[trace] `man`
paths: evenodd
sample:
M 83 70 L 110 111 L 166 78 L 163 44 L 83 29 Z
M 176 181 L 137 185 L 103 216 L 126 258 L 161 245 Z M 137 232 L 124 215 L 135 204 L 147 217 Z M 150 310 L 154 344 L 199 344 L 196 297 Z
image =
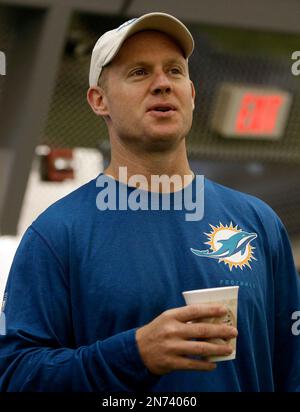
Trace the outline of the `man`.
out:
M 198 187 L 187 160 L 185 142 L 192 123 L 195 91 L 188 73 L 188 59 L 193 49 L 193 39 L 185 26 L 171 15 L 152 13 L 126 23 L 117 29 L 106 33 L 98 40 L 92 55 L 88 101 L 94 112 L 105 119 L 109 132 L 111 145 L 111 162 L 103 174 L 53 205 L 36 220 L 27 231 L 16 254 L 6 289 L 6 334 L 0 337 L 0 387 L 2 391 L 247 391 L 300 391 L 300 374 L 299 337 L 292 333 L 292 315 L 300 307 L 300 290 L 287 235 L 279 219 L 269 207 L 259 200 L 205 180 L 205 187 Z M 207 356 L 232 354 L 230 339 L 237 336 L 237 329 L 223 324 L 212 324 L 206 319 L 225 316 L 226 308 L 218 304 L 184 306 L 182 291 L 239 284 L 238 338 L 236 359 L 216 364 L 207 360 Z M 113 187 L 118 201 L 126 193 L 126 200 L 155 194 L 160 202 L 168 195 L 170 210 L 120 207 L 105 208 L 101 196 L 108 186 Z M 185 208 L 175 207 L 175 197 L 190 190 L 195 197 L 200 191 L 206 205 L 203 219 L 187 221 Z M 160 187 L 155 191 L 152 182 L 153 175 L 178 176 L 185 179 L 176 181 L 169 193 Z M 236 234 L 241 238 L 236 247 L 216 259 L 208 252 L 217 250 Z M 142 176 L 137 184 L 128 184 L 119 171 L 125 166 L 128 178 Z M 222 338 L 222 344 L 210 343 L 209 338 Z

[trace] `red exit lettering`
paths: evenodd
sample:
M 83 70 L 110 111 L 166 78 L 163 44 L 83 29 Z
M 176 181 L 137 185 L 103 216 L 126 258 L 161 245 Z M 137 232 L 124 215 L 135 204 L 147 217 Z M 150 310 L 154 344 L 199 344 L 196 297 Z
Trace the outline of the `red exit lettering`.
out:
M 237 114 L 236 123 L 236 132 L 240 134 L 272 134 L 275 130 L 279 110 L 283 103 L 283 98 L 279 95 L 266 95 L 250 93 L 246 93 L 241 100 L 241 104 L 240 109 Z

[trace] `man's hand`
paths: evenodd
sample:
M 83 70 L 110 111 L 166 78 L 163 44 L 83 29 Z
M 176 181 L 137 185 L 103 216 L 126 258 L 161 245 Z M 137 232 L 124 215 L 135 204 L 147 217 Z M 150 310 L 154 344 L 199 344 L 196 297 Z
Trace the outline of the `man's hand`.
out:
M 136 333 L 136 337 L 137 343 L 141 357 L 145 365 L 153 374 L 162 375 L 175 370 L 187 370 L 210 371 L 216 369 L 216 364 L 202 359 L 193 359 L 189 356 L 199 356 L 204 357 L 214 355 L 226 356 L 232 353 L 232 347 L 228 344 L 216 344 L 205 341 L 206 339 L 217 338 L 228 340 L 237 336 L 237 329 L 223 324 L 217 324 L 205 323 L 206 318 L 212 318 L 224 316 L 228 311 L 225 306 L 214 304 L 195 304 L 165 311 L 148 324 L 138 329 Z M 200 322 L 202 318 L 205 322 Z

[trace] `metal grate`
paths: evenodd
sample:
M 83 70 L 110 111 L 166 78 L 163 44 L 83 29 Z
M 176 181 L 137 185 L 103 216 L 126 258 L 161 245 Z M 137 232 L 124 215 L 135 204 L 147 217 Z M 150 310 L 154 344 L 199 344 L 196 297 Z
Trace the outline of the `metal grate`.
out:
M 72 21 L 66 42 L 65 52 L 60 67 L 44 134 L 41 138 L 41 142 L 56 147 L 99 147 L 102 143 L 107 148 L 108 136 L 106 126 L 103 120 L 95 115 L 91 110 L 86 101 L 86 94 L 88 87 L 88 80 L 90 60 L 92 49 L 98 37 L 106 31 L 121 24 L 121 20 L 115 17 L 105 17 L 94 15 L 81 15 L 75 14 Z
M 200 157 L 242 160 L 244 159 L 251 160 L 271 161 L 300 163 L 300 78 L 292 75 L 291 70 L 291 51 L 288 50 L 289 46 L 275 54 L 268 55 L 268 48 L 265 49 L 266 56 L 247 55 L 229 51 L 225 53 L 220 51 L 210 44 L 209 35 L 204 42 L 200 34 L 196 32 L 195 36 L 198 46 L 190 61 L 190 70 L 198 95 L 194 118 L 194 122 L 189 141 L 189 151 L 192 156 Z M 210 122 L 216 89 L 224 82 L 240 83 L 279 87 L 292 93 L 293 97 L 293 102 L 285 134 L 279 141 L 263 141 L 246 139 L 242 140 L 232 140 L 224 139 L 210 129 Z M 245 37 L 245 44 L 251 43 L 251 33 L 241 33 L 236 29 L 237 40 L 240 34 Z M 273 38 L 268 37 L 271 50 L 273 42 L 280 41 L 280 35 L 276 34 Z M 300 42 L 300 36 L 292 36 L 298 37 Z
M 100 140 L 108 138 L 106 127 L 103 120 L 95 116 L 88 105 L 86 100 L 87 82 L 89 66 L 89 59 L 86 57 L 80 58 L 76 58 L 66 55 L 63 60 L 58 77 L 44 135 L 41 139 L 42 143 L 57 147 L 97 147 Z

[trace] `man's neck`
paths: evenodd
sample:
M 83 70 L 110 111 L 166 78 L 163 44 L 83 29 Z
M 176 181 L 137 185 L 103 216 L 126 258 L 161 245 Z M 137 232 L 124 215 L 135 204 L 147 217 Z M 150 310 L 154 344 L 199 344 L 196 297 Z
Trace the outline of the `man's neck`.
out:
M 128 180 L 134 176 L 139 175 L 143 176 L 147 182 L 147 187 L 143 187 L 143 184 L 139 183 L 139 189 L 155 190 L 152 186 L 153 180 L 153 176 L 160 176 L 165 175 L 173 179 L 174 183 L 169 191 L 176 191 L 180 190 L 192 182 L 194 175 L 190 168 L 188 161 L 186 151 L 185 142 L 184 139 L 176 150 L 159 152 L 146 152 L 134 153 L 127 148 L 112 148 L 111 161 L 108 167 L 104 170 L 104 174 L 109 175 L 115 179 L 120 181 L 123 183 L 128 184 Z M 161 187 L 159 191 L 165 191 Z

